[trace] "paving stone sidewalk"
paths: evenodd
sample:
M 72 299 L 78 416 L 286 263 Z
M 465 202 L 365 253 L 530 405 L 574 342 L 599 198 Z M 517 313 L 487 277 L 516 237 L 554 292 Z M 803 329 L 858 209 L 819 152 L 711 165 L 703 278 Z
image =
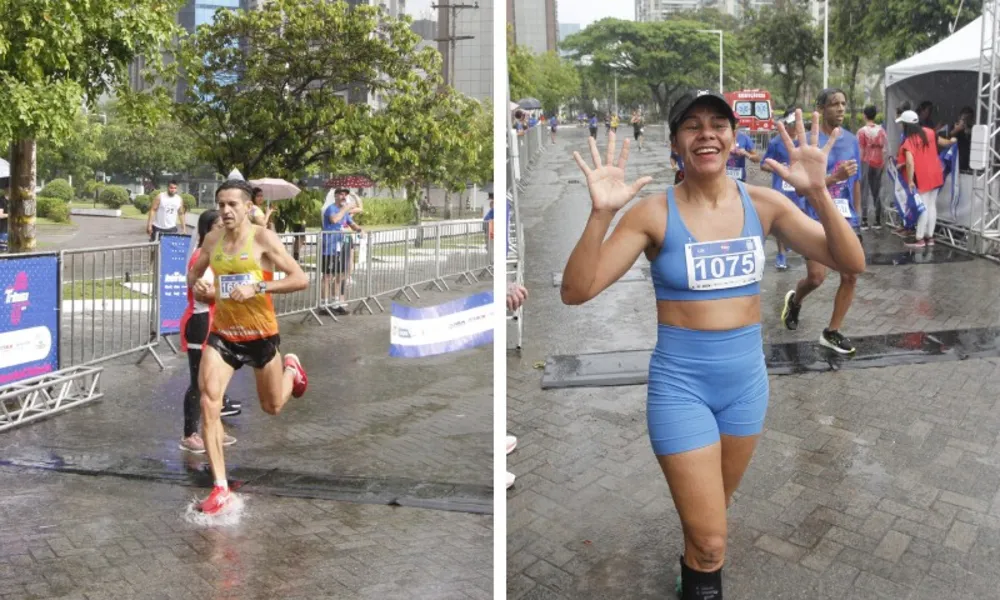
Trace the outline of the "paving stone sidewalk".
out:
M 242 522 L 230 527 L 201 527 L 183 519 L 184 506 L 194 497 L 193 490 L 175 485 L 0 469 L 0 599 L 122 600 L 243 599 L 392 599 L 433 598 L 460 600 L 492 598 L 492 517 L 439 511 L 248 495 Z
M 1000 557 L 1000 359 L 772 377 L 766 430 L 730 513 L 729 548 L 725 572 L 727 600 L 997 598 Z M 528 245 L 527 284 L 532 295 L 526 308 L 524 352 L 508 359 L 508 430 L 519 437 L 519 449 L 508 458 L 508 469 L 519 477 L 508 497 L 508 598 L 671 598 L 683 539 L 667 487 L 652 454 L 645 429 L 645 386 L 541 391 L 536 363 L 548 355 L 652 347 L 655 342 L 655 307 L 649 283 L 618 283 L 585 307 L 562 306 L 551 273 L 560 272 L 585 222 L 589 198 L 570 152 L 584 146 L 584 133 L 565 129 L 534 172 L 521 203 Z M 870 267 L 860 280 L 857 298 L 843 329 L 851 335 L 997 326 L 1000 318 L 995 292 L 1000 282 L 1000 266 L 978 259 L 951 264 Z M 807 300 L 798 332 L 785 331 L 778 322 L 781 298 L 805 272 L 800 259 L 785 274 L 773 271 L 774 242 L 768 244 L 769 267 L 762 285 L 765 339 L 770 342 L 816 340 L 828 320 L 837 283 L 834 275 Z M 657 178 L 649 189 L 663 189 L 672 178 L 663 142 L 631 157 L 627 179 L 650 173 Z M 900 239 L 884 231 L 864 234 L 868 252 L 903 252 Z

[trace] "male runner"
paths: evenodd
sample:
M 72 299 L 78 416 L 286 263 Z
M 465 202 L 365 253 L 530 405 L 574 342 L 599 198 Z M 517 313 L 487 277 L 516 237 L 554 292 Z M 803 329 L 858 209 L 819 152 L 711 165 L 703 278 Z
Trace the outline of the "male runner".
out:
M 182 197 L 178 193 L 178 185 L 176 181 L 169 181 L 167 194 L 161 193 L 154 197 L 148 213 L 146 230 L 151 242 L 156 242 L 163 233 L 176 233 L 179 227 L 181 235 L 186 233 L 185 210 Z
M 644 119 L 641 110 L 635 109 L 632 114 L 631 119 L 631 123 L 633 127 L 633 132 L 634 138 L 638 145 L 639 151 L 643 152 L 643 139 Z
M 734 146 L 731 151 L 726 167 L 728 176 L 745 183 L 747 179 L 747 172 L 746 163 L 748 158 L 755 163 L 760 163 L 760 156 L 756 151 L 753 139 L 743 131 L 737 131 Z
M 861 195 L 858 167 L 860 163 L 860 147 L 854 134 L 842 128 L 828 157 L 827 178 L 827 187 L 839 211 L 858 232 Z M 853 301 L 858 276 L 840 273 L 840 284 L 835 298 L 833 312 L 828 326 L 820 336 L 820 344 L 840 354 L 853 354 L 856 350 L 850 340 L 838 331 Z M 788 292 L 785 297 L 782 313 L 782 323 L 790 330 L 797 329 L 801 304 L 808 295 L 822 284 L 827 274 L 827 267 L 806 257 L 807 276 L 798 282 L 796 289 Z M 834 129 L 842 125 L 846 108 L 846 94 L 838 89 L 824 89 L 817 99 L 817 107 L 821 114 L 821 124 L 819 136 L 819 146 L 823 148 Z M 803 211 L 811 217 L 820 220 L 808 202 Z
M 200 279 L 210 265 L 215 275 L 215 313 L 208 339 L 204 346 L 199 383 L 203 421 L 203 439 L 214 479 L 214 490 L 198 507 L 207 514 L 216 514 L 223 510 L 231 498 L 227 483 L 222 443 L 224 434 L 220 417 L 224 392 L 235 371 L 246 364 L 254 368 L 259 400 L 264 411 L 276 416 L 291 396 L 301 397 L 307 386 L 307 374 L 294 354 L 286 354 L 282 362 L 278 325 L 270 294 L 295 292 L 307 288 L 309 280 L 274 232 L 253 224 L 247 219 L 253 189 L 243 180 L 230 180 L 223 183 L 216 192 L 216 202 L 223 221 L 223 228 L 209 233 L 205 239 L 202 252 L 188 273 L 188 283 L 197 298 L 205 297 L 212 286 Z M 273 271 L 285 272 L 286 278 L 273 280 Z
M 781 192 L 800 208 L 804 210 L 805 200 L 797 194 L 792 186 L 786 182 L 766 164 L 766 159 L 772 159 L 783 165 L 788 166 L 789 162 L 788 152 L 780 135 L 772 138 L 766 150 L 760 165 L 762 171 L 772 173 L 772 189 Z M 797 130 L 795 126 L 795 112 L 798 107 L 792 106 L 786 112 L 786 116 L 783 121 L 790 138 L 797 144 Z M 777 270 L 782 271 L 787 270 L 786 250 L 781 239 L 776 237 L 778 249 L 775 266 Z

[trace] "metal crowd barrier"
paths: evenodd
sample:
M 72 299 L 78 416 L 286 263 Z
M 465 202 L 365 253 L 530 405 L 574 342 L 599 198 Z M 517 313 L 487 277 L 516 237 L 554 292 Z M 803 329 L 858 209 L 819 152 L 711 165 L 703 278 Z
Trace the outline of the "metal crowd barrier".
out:
M 155 351 L 160 335 L 158 323 L 159 257 L 159 242 L 60 251 L 60 297 L 59 304 L 61 311 L 60 368 L 94 364 L 138 352 L 151 355 L 162 368 L 162 363 Z

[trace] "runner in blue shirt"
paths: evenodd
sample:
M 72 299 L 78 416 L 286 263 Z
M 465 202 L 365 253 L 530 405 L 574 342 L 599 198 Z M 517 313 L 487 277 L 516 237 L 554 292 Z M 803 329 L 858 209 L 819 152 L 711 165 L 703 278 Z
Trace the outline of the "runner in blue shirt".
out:
M 670 160 L 671 166 L 676 171 L 675 174 L 674 185 L 678 184 L 684 180 L 684 163 L 682 157 L 671 148 Z
M 780 136 L 774 136 L 771 140 L 761 162 L 761 170 L 772 174 L 771 188 L 782 193 L 801 209 L 805 210 L 806 201 L 796 193 L 794 188 L 786 182 L 764 162 L 768 159 L 772 159 L 785 166 L 789 166 L 789 159 L 788 152 Z M 795 112 L 798 107 L 792 106 L 786 112 L 784 121 L 786 129 L 794 143 L 798 146 L 797 131 L 795 124 Z M 781 239 L 776 237 L 778 249 L 775 266 L 777 270 L 782 271 L 787 269 L 786 254 L 786 249 Z M 805 129 L 809 129 L 808 123 Z
M 847 103 L 845 93 L 838 89 L 824 89 L 819 96 L 816 104 L 822 119 L 819 135 L 819 146 L 823 148 L 833 131 L 839 128 L 840 132 L 828 156 L 827 185 L 829 193 L 840 213 L 858 232 L 861 196 L 859 171 L 860 159 L 860 149 L 856 136 L 842 128 Z M 839 330 L 854 298 L 857 276 L 841 273 L 839 288 L 835 297 L 833 312 L 828 326 L 820 335 L 820 344 L 840 354 L 854 354 L 855 346 Z M 797 329 L 801 304 L 808 295 L 822 284 L 827 274 L 827 268 L 821 264 L 806 258 L 807 276 L 798 282 L 796 288 L 786 293 L 782 313 L 782 323 L 790 330 Z M 806 204 L 804 213 L 818 221 L 818 215 L 811 205 Z
M 760 155 L 756 152 L 754 141 L 749 135 L 742 131 L 738 131 L 736 135 L 736 141 L 728 159 L 726 168 L 728 176 L 746 183 L 747 176 L 746 162 L 748 158 L 755 163 L 760 163 Z

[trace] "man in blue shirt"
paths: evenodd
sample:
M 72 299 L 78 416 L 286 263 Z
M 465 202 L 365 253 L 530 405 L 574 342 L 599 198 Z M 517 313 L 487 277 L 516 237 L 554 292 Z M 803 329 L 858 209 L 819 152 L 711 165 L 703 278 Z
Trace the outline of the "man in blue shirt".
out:
M 684 165 L 682 157 L 671 148 L 670 159 L 671 166 L 675 171 L 674 185 L 677 185 L 684 180 Z
M 747 176 L 746 162 L 748 158 L 755 163 L 760 163 L 760 156 L 755 150 L 755 145 L 752 138 L 743 131 L 737 131 L 735 144 L 730 153 L 727 163 L 727 175 L 745 183 Z
M 794 187 L 787 183 L 764 162 L 768 159 L 772 159 L 783 165 L 788 166 L 790 158 L 780 135 L 772 137 L 766 150 L 761 163 L 761 170 L 772 174 L 772 188 L 786 196 L 797 206 L 804 211 L 806 202 L 795 191 Z M 795 112 L 798 107 L 792 106 L 787 110 L 784 122 L 786 130 L 794 143 L 798 146 L 797 131 L 795 124 Z M 782 271 L 787 269 L 786 254 L 786 249 L 781 239 L 776 238 L 778 249 L 776 260 L 776 269 Z
M 347 315 L 346 302 L 345 277 L 348 271 L 348 261 L 351 254 L 350 241 L 343 232 L 347 228 L 359 233 L 363 230 L 353 220 L 350 214 L 351 206 L 346 203 L 349 189 L 336 189 L 335 194 L 335 202 L 326 207 L 323 212 L 322 229 L 322 259 L 323 305 L 334 304 L 333 312 L 342 315 Z M 331 279 L 333 284 L 334 297 L 331 303 Z
M 841 215 L 848 219 L 855 229 L 859 229 L 859 221 L 861 196 L 859 170 L 860 160 L 860 149 L 856 136 L 842 128 L 847 103 L 845 93 L 838 89 L 825 89 L 818 95 L 817 106 L 821 117 L 819 140 L 820 147 L 824 146 L 835 129 L 840 127 L 840 133 L 828 157 L 827 178 L 827 187 Z M 841 274 L 839 287 L 835 297 L 833 313 L 828 326 L 820 336 L 820 344 L 840 354 L 853 354 L 856 350 L 850 340 L 838 331 L 853 301 L 857 279 L 856 275 Z M 820 263 L 806 259 L 807 276 L 798 282 L 796 288 L 786 294 L 782 314 L 782 323 L 790 330 L 797 329 L 801 304 L 808 295 L 822 284 L 827 274 L 827 268 Z M 818 216 L 809 203 L 804 204 L 805 213 L 818 221 Z

